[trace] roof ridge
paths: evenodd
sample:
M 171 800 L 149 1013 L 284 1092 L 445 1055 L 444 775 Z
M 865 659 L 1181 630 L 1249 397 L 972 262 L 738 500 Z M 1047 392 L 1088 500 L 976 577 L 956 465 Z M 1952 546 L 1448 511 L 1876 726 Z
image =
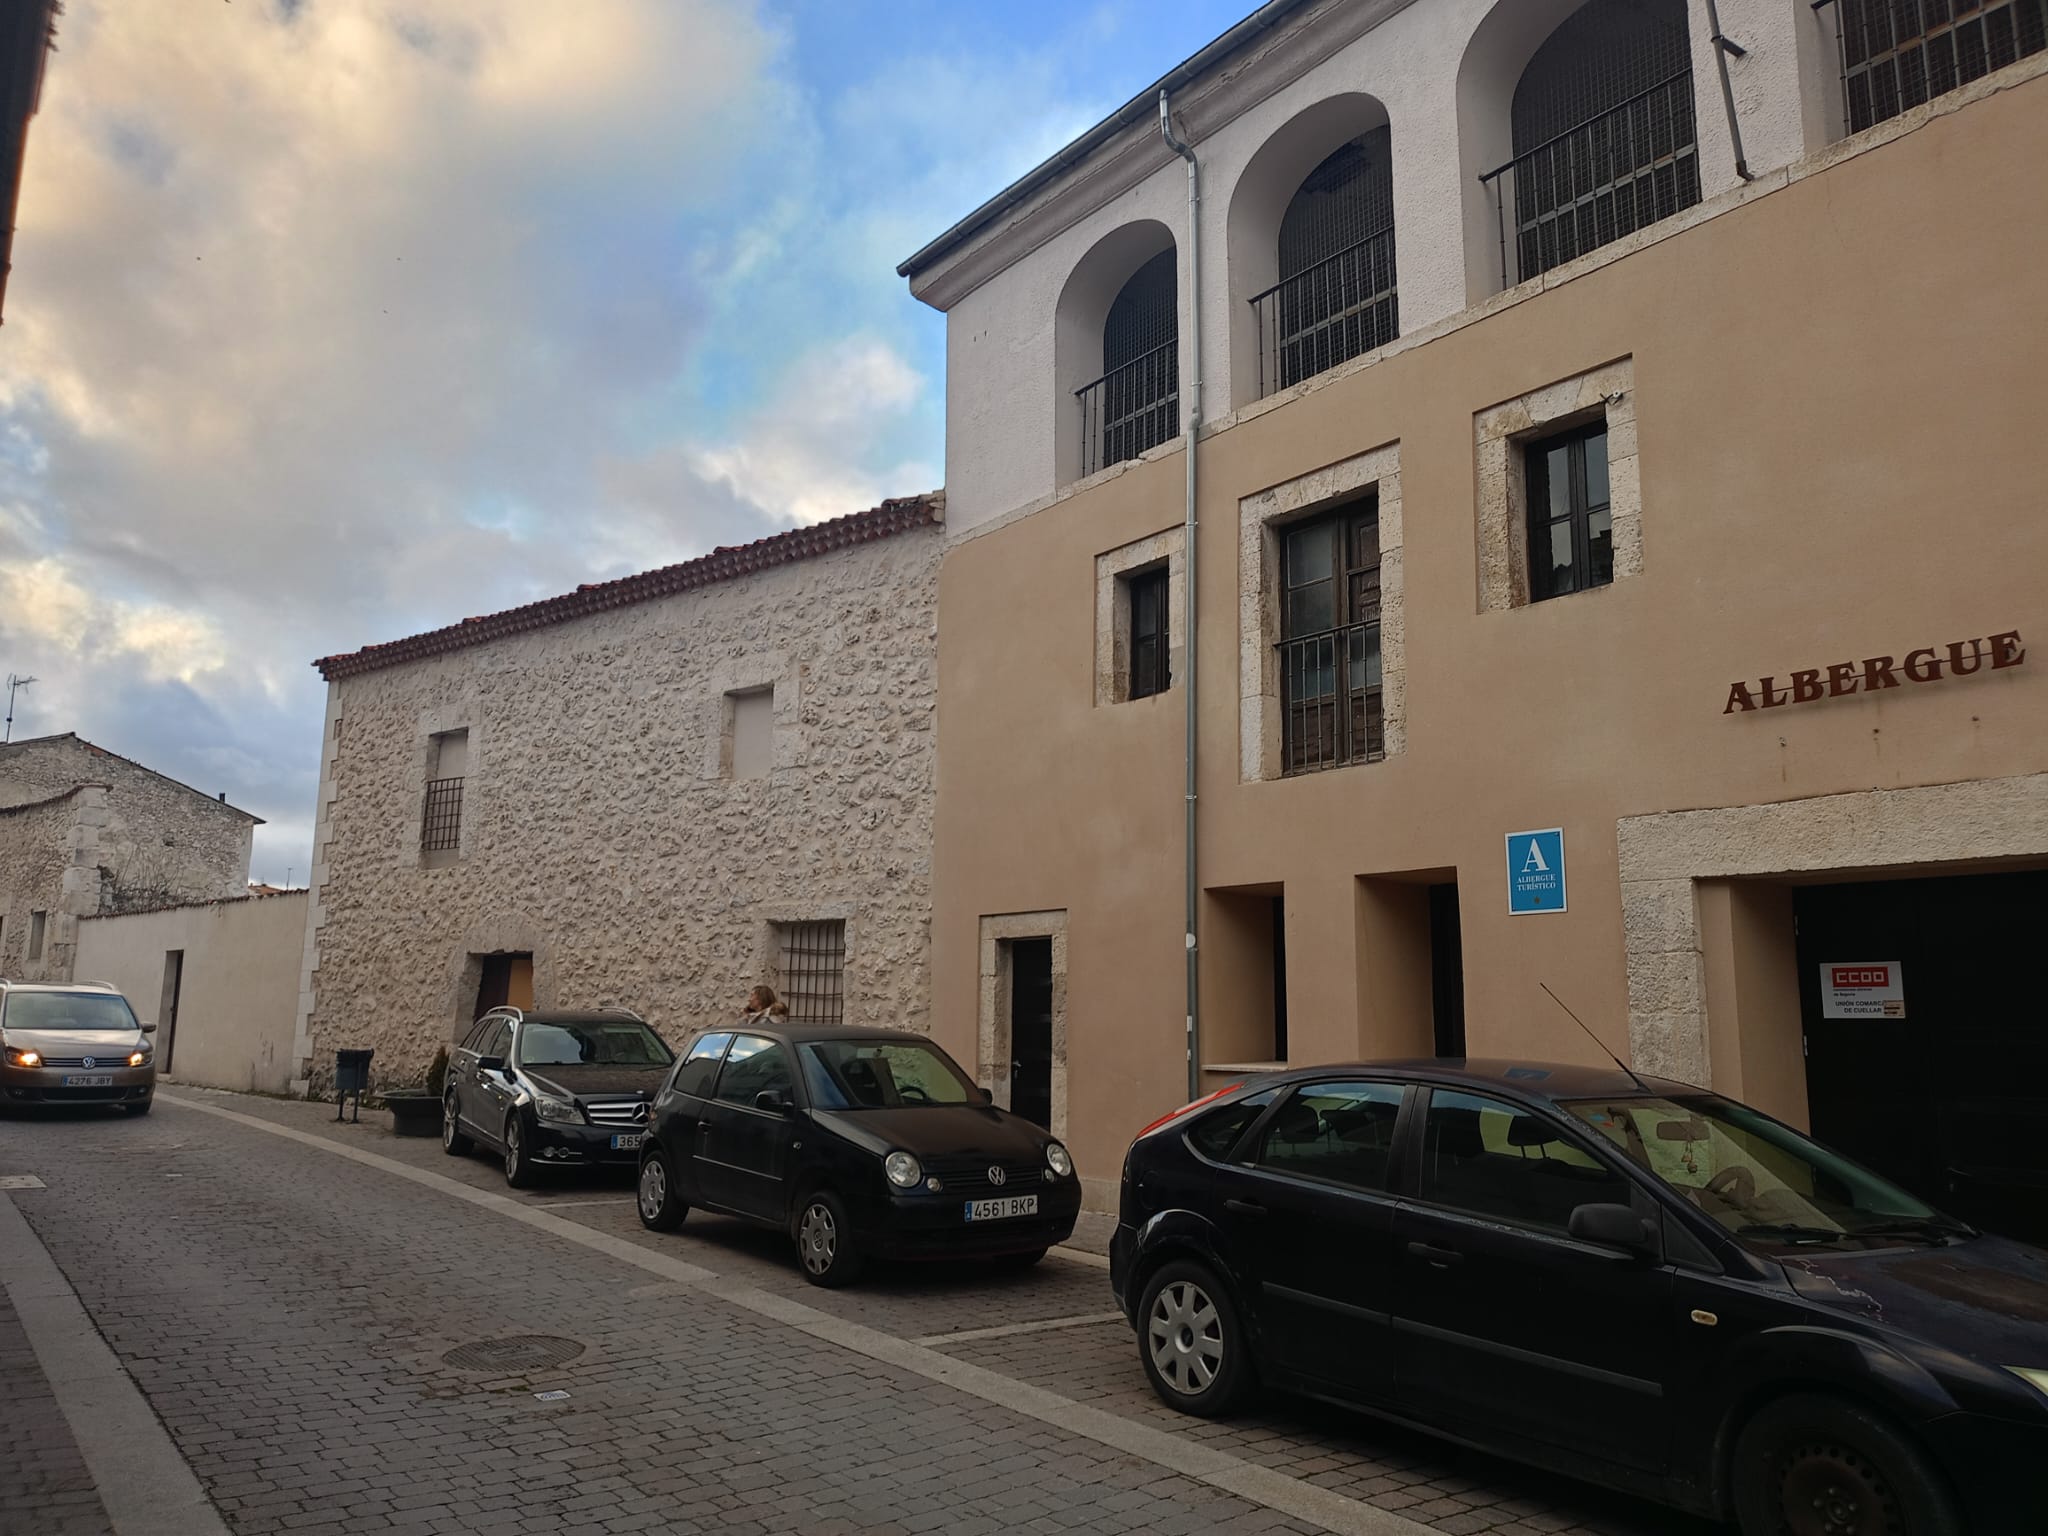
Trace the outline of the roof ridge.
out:
M 944 522 L 944 488 L 912 496 L 886 499 L 874 508 L 783 531 L 746 544 L 718 546 L 704 556 L 601 582 L 581 584 L 572 591 L 408 636 L 317 659 L 312 664 L 329 682 L 613 609 L 673 595 L 840 549 Z

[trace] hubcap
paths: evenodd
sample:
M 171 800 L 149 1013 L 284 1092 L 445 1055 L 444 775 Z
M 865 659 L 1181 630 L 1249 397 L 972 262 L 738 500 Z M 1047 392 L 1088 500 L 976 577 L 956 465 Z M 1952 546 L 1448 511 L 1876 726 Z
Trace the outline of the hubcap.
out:
M 1780 1497 L 1781 1516 L 1789 1536 L 1895 1536 L 1905 1530 L 1903 1515 L 1891 1490 L 1878 1469 L 1852 1448 L 1831 1444 L 1813 1444 L 1796 1447 L 1784 1458 Z
M 444 1100 L 444 1118 L 443 1135 L 444 1145 L 452 1145 L 457 1132 L 457 1116 L 454 1099 L 451 1097 Z
M 1156 1297 L 1148 1322 L 1148 1346 L 1151 1360 L 1160 1377 L 1177 1392 L 1189 1396 L 1198 1396 L 1212 1384 L 1225 1357 L 1220 1316 L 1214 1303 L 1197 1284 L 1183 1280 L 1166 1285 Z
M 658 1159 L 651 1158 L 642 1165 L 639 1183 L 639 1207 L 642 1217 L 651 1221 L 658 1217 L 666 1201 L 666 1183 L 665 1172 Z
M 829 1208 L 821 1202 L 811 1204 L 805 1211 L 799 1228 L 799 1247 L 802 1261 L 809 1272 L 816 1275 L 825 1274 L 832 1266 L 836 1255 L 837 1239 L 836 1224 Z
M 508 1128 L 506 1140 L 505 1161 L 508 1172 L 516 1170 L 520 1161 L 521 1154 L 522 1132 L 516 1119 Z

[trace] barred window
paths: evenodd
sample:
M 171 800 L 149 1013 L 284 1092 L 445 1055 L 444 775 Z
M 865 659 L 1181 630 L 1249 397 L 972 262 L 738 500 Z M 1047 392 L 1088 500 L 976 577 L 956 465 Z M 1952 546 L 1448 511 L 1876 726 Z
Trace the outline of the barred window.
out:
M 2048 49 L 2048 0 L 1836 0 L 1848 131 L 1855 132 L 1887 120 L 2022 58 Z
M 1284 715 L 1283 770 L 1289 774 L 1371 760 L 1385 755 L 1380 638 L 1381 563 L 1377 499 L 1371 498 L 1281 532 L 1282 634 L 1279 653 Z
M 845 948 L 845 924 L 842 919 L 783 923 L 775 925 L 778 942 L 780 991 L 793 1023 L 818 1024 L 840 1024 L 844 1015 L 843 984 Z
M 1129 606 L 1130 614 L 1128 698 L 1134 700 L 1165 692 L 1170 687 L 1169 664 L 1169 567 L 1162 565 L 1129 577 Z
M 459 850 L 466 767 L 468 731 L 464 729 L 434 734 L 429 745 L 429 777 L 425 789 L 421 834 L 422 853 L 447 853 Z

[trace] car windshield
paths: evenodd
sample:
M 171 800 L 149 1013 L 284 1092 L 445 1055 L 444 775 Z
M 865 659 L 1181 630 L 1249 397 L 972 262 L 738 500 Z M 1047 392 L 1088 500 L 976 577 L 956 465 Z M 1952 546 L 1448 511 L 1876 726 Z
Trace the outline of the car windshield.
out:
M 1859 1247 L 1919 1240 L 1939 1243 L 1970 1230 L 1873 1173 L 1748 1107 L 1709 1094 L 1675 1099 L 1652 1097 L 1573 1102 L 1562 1106 L 1749 1246 L 1769 1251 L 1816 1246 Z
M 90 1031 L 133 1032 L 139 1026 L 126 1000 L 118 995 L 104 993 L 16 992 L 7 997 L 0 1027 L 15 1030 Z
M 799 1047 L 806 1083 L 814 1106 L 821 1109 L 866 1109 L 968 1104 L 975 1101 L 974 1086 L 947 1055 L 935 1046 L 920 1042 L 855 1039 L 806 1042 Z
M 622 1019 L 614 1021 L 528 1022 L 522 1032 L 518 1050 L 518 1064 L 525 1066 L 573 1065 L 640 1066 L 665 1066 L 674 1058 L 666 1046 L 648 1026 L 635 1020 Z

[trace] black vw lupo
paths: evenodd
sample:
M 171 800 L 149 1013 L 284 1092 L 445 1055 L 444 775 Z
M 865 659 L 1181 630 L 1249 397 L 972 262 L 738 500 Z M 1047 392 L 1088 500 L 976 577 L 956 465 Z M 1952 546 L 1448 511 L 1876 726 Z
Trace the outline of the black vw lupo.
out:
M 929 1038 L 911 1032 L 799 1026 L 760 1027 L 703 1031 L 692 1039 L 657 1097 L 641 1156 L 637 1205 L 644 1226 L 672 1231 L 693 1205 L 782 1228 L 793 1237 L 806 1278 L 822 1287 L 848 1284 L 866 1259 L 986 1257 L 1025 1267 L 1072 1234 L 1081 1192 L 1067 1149 L 1035 1124 L 999 1108 Z
M 1255 1380 L 1354 1405 L 1472 1444 L 1739 1522 L 1746 1536 L 2026 1536 L 2048 1530 L 2048 1253 L 1973 1230 L 1755 1109 L 1699 1089 L 1602 1068 L 1477 1062 L 1374 1063 L 1295 1070 L 1202 1100 L 1140 1134 L 1125 1162 L 1111 1276 L 1153 1386 L 1169 1405 L 1203 1416 L 1223 1411 Z

